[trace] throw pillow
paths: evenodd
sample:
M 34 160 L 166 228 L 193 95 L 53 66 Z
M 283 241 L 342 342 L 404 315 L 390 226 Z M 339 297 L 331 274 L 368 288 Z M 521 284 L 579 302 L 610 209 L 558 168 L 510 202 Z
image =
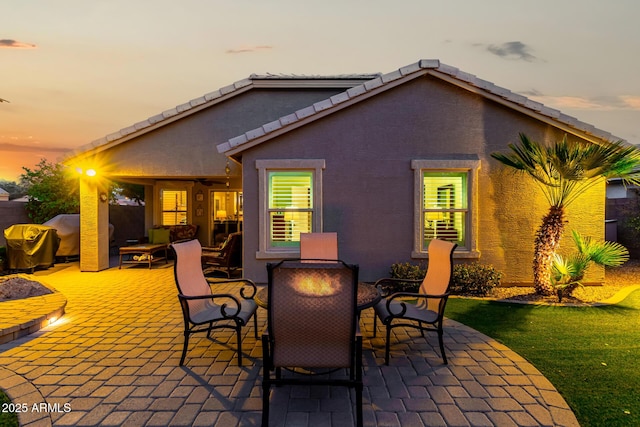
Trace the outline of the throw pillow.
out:
M 163 228 L 158 228 L 154 229 L 149 229 L 149 242 L 152 244 L 166 244 L 170 243 L 170 230 Z

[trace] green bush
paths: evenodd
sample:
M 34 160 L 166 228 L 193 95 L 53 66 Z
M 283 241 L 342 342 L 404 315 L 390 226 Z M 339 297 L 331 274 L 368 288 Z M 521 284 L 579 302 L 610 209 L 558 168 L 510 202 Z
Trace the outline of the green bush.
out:
M 497 271 L 493 266 L 475 263 L 471 264 L 458 264 L 454 265 L 452 283 L 450 290 L 452 294 L 480 296 L 488 295 L 496 286 L 499 286 L 502 278 L 502 273 Z M 423 279 L 426 273 L 427 267 L 413 264 L 408 263 L 398 263 L 391 265 L 390 274 L 392 278 L 401 279 Z M 387 290 L 391 292 L 398 292 L 402 291 L 415 292 L 419 289 L 419 284 L 401 282 L 392 288 Z
M 495 287 L 500 285 L 503 274 L 490 265 L 485 265 L 476 263 L 470 264 L 459 264 L 454 266 L 451 293 L 461 295 L 485 296 L 489 294 Z
M 408 263 L 397 263 L 392 265 L 390 271 L 390 277 L 396 279 L 422 280 L 426 273 L 426 267 L 421 265 L 415 265 Z M 417 292 L 421 283 L 402 282 L 398 282 L 388 289 L 389 292 Z

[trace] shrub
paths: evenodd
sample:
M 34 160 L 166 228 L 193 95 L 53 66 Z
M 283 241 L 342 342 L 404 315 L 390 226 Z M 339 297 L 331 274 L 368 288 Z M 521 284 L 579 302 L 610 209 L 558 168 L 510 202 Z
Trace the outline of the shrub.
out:
M 454 266 L 453 273 L 453 279 L 451 289 L 451 294 L 482 296 L 488 295 L 495 287 L 500 285 L 503 274 L 490 265 L 485 265 L 476 263 L 470 264 L 459 264 Z
M 503 274 L 490 265 L 485 265 L 477 263 L 471 264 L 455 264 L 453 270 L 452 284 L 450 290 L 452 294 L 463 295 L 484 296 L 489 294 L 495 287 L 500 285 Z M 426 273 L 427 267 L 408 263 L 396 263 L 391 266 L 390 272 L 391 278 L 402 279 L 415 279 L 422 280 Z M 417 292 L 420 284 L 400 282 L 386 291 L 395 292 L 405 291 L 410 292 Z
M 392 264 L 390 271 L 390 277 L 396 279 L 422 280 L 426 273 L 426 267 L 421 265 L 415 265 L 407 262 L 405 263 L 398 263 Z M 419 288 L 420 283 L 400 282 L 388 287 L 386 290 L 392 293 L 395 292 L 417 292 Z

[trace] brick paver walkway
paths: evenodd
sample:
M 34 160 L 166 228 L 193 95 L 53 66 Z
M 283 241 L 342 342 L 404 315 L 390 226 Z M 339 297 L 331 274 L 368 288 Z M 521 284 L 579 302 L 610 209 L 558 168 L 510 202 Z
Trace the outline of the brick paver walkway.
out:
M 235 338 L 231 332 L 216 331 L 212 341 L 202 335 L 193 337 L 184 367 L 178 366 L 182 342 L 182 319 L 174 285 L 172 265 L 157 265 L 151 270 L 137 266 L 94 273 L 80 273 L 77 264 L 60 264 L 53 269 L 36 273 L 38 278 L 62 292 L 68 299 L 65 318 L 42 331 L 0 347 L 0 387 L 8 391 L 14 403 L 27 405 L 28 411 L 19 415 L 22 426 L 116 426 L 259 426 L 261 411 L 261 348 L 250 327 L 244 328 L 245 367 L 238 367 L 231 345 L 235 346 Z M 372 310 L 366 310 L 361 318 L 364 341 L 364 425 L 374 426 L 578 426 L 575 417 L 557 391 L 533 366 L 501 344 L 457 322 L 447 321 L 445 335 L 450 365 L 443 365 L 438 353 L 436 337 L 408 339 L 413 331 L 397 331 L 393 340 L 391 366 L 384 366 L 384 333 L 380 330 L 377 338 L 372 338 Z M 353 424 L 352 406 L 346 388 L 304 387 L 278 387 L 272 391 L 272 426 L 344 426 Z M 264 327 L 266 313 L 259 308 L 259 329 Z

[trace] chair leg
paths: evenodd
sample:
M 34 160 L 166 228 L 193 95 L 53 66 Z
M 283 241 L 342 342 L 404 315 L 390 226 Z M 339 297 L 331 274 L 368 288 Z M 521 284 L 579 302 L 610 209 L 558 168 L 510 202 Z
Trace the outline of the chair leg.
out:
M 362 400 L 363 386 L 364 385 L 360 384 L 356 386 L 356 423 L 357 427 L 362 427 L 363 425 L 363 415 Z
M 261 423 L 262 427 L 268 427 L 269 423 L 270 389 L 270 382 L 269 375 L 270 377 L 269 369 L 263 365 L 263 370 L 262 391 L 263 395 L 262 404 L 262 421 Z
M 377 315 L 374 310 L 373 332 L 373 336 L 375 339 L 377 332 Z
M 438 328 L 438 334 L 439 344 L 443 361 L 445 365 L 448 364 L 444 347 L 443 340 L 443 331 L 441 323 Z
M 242 349 L 241 330 L 241 326 L 237 324 L 236 331 L 237 342 L 238 362 L 238 366 L 241 367 L 242 365 Z
M 386 332 L 385 354 L 385 365 L 389 365 L 390 344 L 391 330 L 391 325 L 387 325 Z
M 363 391 L 362 372 L 362 340 L 363 339 L 359 338 L 357 343 L 356 352 L 356 360 L 354 365 L 356 370 L 355 374 L 356 386 L 355 384 L 356 392 L 356 423 L 357 427 L 362 427 L 363 425 L 362 395 Z
M 188 347 L 189 338 L 189 334 L 188 331 L 185 331 L 184 336 L 184 344 L 182 354 L 180 361 L 179 366 L 183 366 L 184 364 L 185 359 Z
M 268 427 L 269 413 L 269 406 L 271 382 L 271 363 L 268 339 L 263 335 L 262 339 L 263 361 L 262 372 L 263 370 L 262 387 L 263 398 L 262 401 L 262 427 Z
M 264 427 L 268 427 L 269 425 L 269 391 L 270 391 L 269 387 L 267 387 L 263 385 L 263 402 L 262 417 L 261 426 Z
M 258 338 L 258 329 L 257 316 L 257 312 L 254 312 L 253 316 L 254 324 L 254 334 L 256 341 Z

